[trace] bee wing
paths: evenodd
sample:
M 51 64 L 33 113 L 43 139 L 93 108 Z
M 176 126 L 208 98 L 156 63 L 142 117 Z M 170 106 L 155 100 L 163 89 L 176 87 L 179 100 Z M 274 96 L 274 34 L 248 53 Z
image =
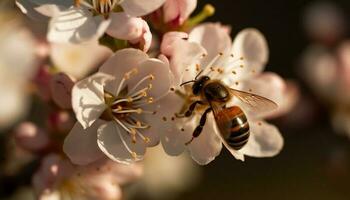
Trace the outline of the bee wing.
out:
M 234 117 L 237 116 L 239 108 L 236 106 L 229 107 L 225 108 L 223 106 L 216 102 L 211 102 L 210 104 L 213 111 L 214 117 L 218 128 L 221 134 L 224 138 L 230 134 L 231 122 Z
M 246 105 L 248 109 L 252 110 L 254 112 L 266 112 L 271 111 L 277 108 L 279 106 L 274 102 L 264 97 L 254 94 L 247 92 L 242 91 L 230 88 L 230 93 L 237 98 Z

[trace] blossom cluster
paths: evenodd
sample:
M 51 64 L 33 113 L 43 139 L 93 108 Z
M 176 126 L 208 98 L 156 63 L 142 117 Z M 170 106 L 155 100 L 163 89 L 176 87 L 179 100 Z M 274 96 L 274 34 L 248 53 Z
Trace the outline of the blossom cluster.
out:
M 151 151 L 157 146 L 170 156 L 179 156 L 187 152 L 198 165 L 205 165 L 213 161 L 220 153 L 223 146 L 238 160 L 244 161 L 245 157 L 271 157 L 277 155 L 282 149 L 284 141 L 278 128 L 265 120 L 286 114 L 296 102 L 290 98 L 290 84 L 274 72 L 263 72 L 269 57 L 268 42 L 259 30 L 252 28 L 241 30 L 232 40 L 230 26 L 211 22 L 202 22 L 215 13 L 215 8 L 209 4 L 196 14 L 197 0 L 60 0 L 15 0 L 16 7 L 25 15 L 21 27 L 19 16 L 11 19 L 11 14 L 0 13 L 0 77 L 2 95 L 0 101 L 0 129 L 12 133 L 18 148 L 25 151 L 31 160 L 39 162 L 33 173 L 32 183 L 37 199 L 119 199 L 123 196 L 120 186 L 134 181 L 142 176 L 144 169 L 155 170 L 160 166 L 147 167 L 147 165 L 161 165 L 162 161 L 147 162 L 147 157 L 158 156 Z M 230 131 L 237 127 L 224 128 L 218 112 L 229 112 L 237 108 L 244 114 L 227 117 L 229 124 L 233 120 L 246 118 L 246 124 L 241 124 L 240 129 L 248 126 L 248 138 L 239 144 L 242 148 L 235 148 L 221 130 Z M 230 91 L 230 98 L 215 109 L 210 99 L 205 99 L 204 91 L 199 95 L 194 92 L 196 81 L 205 76 Z M 251 99 L 242 98 L 239 94 L 244 94 Z

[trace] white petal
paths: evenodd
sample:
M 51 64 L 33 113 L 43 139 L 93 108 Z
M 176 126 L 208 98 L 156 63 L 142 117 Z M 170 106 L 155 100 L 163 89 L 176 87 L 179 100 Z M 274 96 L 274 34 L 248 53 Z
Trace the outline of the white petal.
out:
M 97 40 L 104 33 L 108 26 L 110 22 L 109 20 L 105 20 L 100 17 L 94 17 L 91 12 L 85 9 L 79 8 L 74 7 L 61 12 L 50 20 L 48 33 L 47 37 L 50 42 L 65 43 L 80 43 L 92 41 Z
M 204 54 L 206 54 L 206 50 L 200 45 L 196 43 L 180 40 L 178 40 L 175 44 L 174 42 L 173 52 L 174 52 L 171 56 L 171 71 L 173 72 L 175 80 L 175 84 L 179 84 L 182 82 L 192 80 L 194 79 L 198 72 L 196 68 L 196 64 L 199 64 L 201 59 Z
M 133 143 L 130 134 L 126 132 L 123 128 L 117 125 L 116 122 L 112 121 L 105 124 L 98 129 L 98 145 L 103 152 L 111 159 L 117 162 L 127 164 L 140 160 L 142 160 L 146 150 L 146 143 L 139 137 L 136 138 L 136 143 Z
M 80 79 L 84 77 L 96 69 L 98 65 L 112 54 L 112 51 L 104 46 L 93 43 L 77 45 L 72 44 L 54 43 L 51 46 L 51 51 L 50 56 L 55 66 L 60 70 L 78 79 Z
M 116 91 L 118 86 L 125 74 L 126 73 L 131 71 L 134 69 L 138 68 L 140 64 L 148 59 L 148 55 L 145 53 L 143 51 L 131 48 L 120 50 L 119 50 L 100 67 L 99 71 L 108 74 L 112 75 L 115 79 L 116 80 L 112 83 L 107 85 L 107 86 L 106 90 L 113 94 L 115 94 Z
M 197 163 L 201 165 L 205 165 L 209 163 L 214 160 L 216 156 L 220 154 L 222 148 L 222 144 L 221 140 L 218 136 L 214 127 L 215 125 L 215 121 L 212 114 L 209 114 L 208 117 L 207 122 L 204 127 L 202 132 L 199 137 L 195 138 L 194 139 L 188 146 L 188 148 L 192 157 Z M 199 123 L 199 117 L 197 122 L 195 123 Z
M 230 36 L 226 30 L 221 24 L 217 23 L 205 23 L 195 27 L 190 33 L 189 36 L 189 41 L 198 43 L 201 45 L 205 48 L 207 52 L 207 56 L 201 61 L 202 65 L 206 65 L 207 64 L 216 56 L 220 53 L 222 53 L 229 52 L 231 48 L 232 44 L 232 42 Z
M 244 154 L 253 157 L 271 157 L 277 155 L 281 150 L 284 144 L 283 138 L 282 137 L 278 129 L 274 126 L 262 121 L 260 122 L 255 122 L 257 121 L 250 123 L 250 136 L 247 144 L 240 150 L 239 151 Z
M 191 136 L 194 125 L 190 119 L 181 119 L 174 117 L 175 113 L 179 113 L 182 107 L 183 103 L 183 99 L 179 96 L 173 92 L 172 92 L 157 102 L 160 105 L 156 116 L 155 120 L 158 120 L 158 123 L 155 125 L 159 131 L 158 131 L 164 151 L 169 155 L 176 156 L 182 153 L 186 148 L 185 143 L 191 139 Z M 184 127 L 183 131 L 180 130 Z M 184 128 L 186 123 L 186 129 Z
M 32 19 L 41 21 L 41 20 L 45 21 L 48 20 L 48 17 L 52 17 L 59 13 L 60 10 L 68 9 L 70 5 L 71 7 L 71 2 L 67 1 L 47 0 L 46 1 L 40 0 L 16 0 L 16 4 L 24 14 L 28 15 Z
M 143 62 L 142 62 L 138 68 L 139 71 L 135 76 L 131 77 L 127 84 L 129 87 L 129 89 L 133 88 L 141 79 L 147 76 L 152 75 L 153 75 L 155 79 L 146 81 L 142 84 L 141 84 L 137 87 L 136 91 L 141 89 L 147 87 L 150 82 L 152 85 L 152 89 L 148 90 L 148 95 L 156 100 L 165 95 L 169 92 L 170 88 L 170 70 L 168 65 L 157 59 L 149 59 Z
M 265 38 L 262 33 L 255 29 L 246 29 L 238 33 L 238 34 L 234 40 L 232 54 L 237 58 L 243 57 L 244 61 L 244 68 L 240 69 L 239 76 L 242 76 L 241 79 L 252 76 L 262 71 L 264 67 L 268 60 L 269 54 L 267 43 Z
M 120 12 L 118 13 L 113 13 L 110 15 L 111 23 L 107 30 L 107 33 L 111 36 L 118 39 L 127 40 L 134 40 L 140 37 L 141 37 L 142 33 L 143 25 L 143 19 L 139 17 L 132 17 L 128 15 L 124 12 Z
M 85 129 L 93 124 L 95 120 L 97 120 L 105 109 L 106 106 L 104 102 L 104 86 L 105 82 L 113 78 L 103 73 L 97 73 L 93 75 L 76 83 L 72 91 L 72 106 L 78 120 Z
M 121 4 L 121 5 L 126 13 L 132 16 L 142 16 L 150 13 L 154 11 L 162 5 L 165 1 L 166 0 L 155 0 L 149 1 L 131 0 L 124 0 Z
M 103 154 L 97 145 L 97 131 L 100 126 L 105 122 L 98 120 L 92 126 L 87 129 L 83 129 L 83 127 L 78 123 L 76 123 L 68 135 L 65 139 L 63 147 L 63 150 L 73 163 L 80 165 L 85 165 L 95 161 L 103 157 Z

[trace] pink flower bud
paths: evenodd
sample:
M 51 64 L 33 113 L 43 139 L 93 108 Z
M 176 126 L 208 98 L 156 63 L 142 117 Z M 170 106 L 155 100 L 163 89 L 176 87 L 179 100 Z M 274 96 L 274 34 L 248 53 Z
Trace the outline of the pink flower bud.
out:
M 147 52 L 151 46 L 152 38 L 152 34 L 148 25 L 146 21 L 143 20 L 142 34 L 137 39 L 131 40 L 130 39 L 130 43 L 135 44 L 137 44 L 142 51 Z
M 15 130 L 15 138 L 18 145 L 22 148 L 26 150 L 36 152 L 41 150 L 45 148 L 49 144 L 49 140 L 48 135 L 34 124 L 30 122 L 22 122 Z
M 174 23 L 180 25 L 182 25 L 188 18 L 195 9 L 197 4 L 197 0 L 167 0 L 163 6 L 164 20 L 165 23 Z
M 49 71 L 49 67 L 45 65 L 40 67 L 34 79 L 34 81 L 37 87 L 37 94 L 45 101 L 49 101 L 51 97 L 50 92 L 49 83 L 52 75 L 51 74 Z
M 71 91 L 74 85 L 74 80 L 70 77 L 67 75 L 63 73 L 59 73 L 54 75 L 51 79 L 50 84 L 51 95 L 54 102 L 60 107 L 64 109 L 68 109 L 71 108 Z
M 75 122 L 75 121 L 72 117 L 69 112 L 65 111 L 59 111 L 52 113 L 49 117 L 49 126 L 56 131 L 62 132 L 66 132 L 70 130 L 73 126 Z

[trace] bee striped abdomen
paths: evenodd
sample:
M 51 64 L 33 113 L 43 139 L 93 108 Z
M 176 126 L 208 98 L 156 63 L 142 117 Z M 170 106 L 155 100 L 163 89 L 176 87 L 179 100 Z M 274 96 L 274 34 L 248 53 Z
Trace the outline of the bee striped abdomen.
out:
M 226 139 L 229 146 L 230 145 L 233 149 L 237 150 L 241 149 L 248 141 L 250 135 L 250 131 L 248 122 L 246 117 L 242 110 L 237 107 L 239 110 L 240 111 L 239 114 L 234 117 L 231 122 L 230 133 Z

